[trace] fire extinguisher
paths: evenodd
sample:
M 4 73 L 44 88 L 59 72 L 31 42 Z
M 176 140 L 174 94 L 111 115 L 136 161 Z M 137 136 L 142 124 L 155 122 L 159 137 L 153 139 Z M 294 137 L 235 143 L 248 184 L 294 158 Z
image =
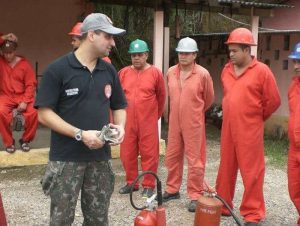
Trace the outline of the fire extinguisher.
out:
M 242 224 L 238 218 L 233 211 L 225 201 L 225 200 L 218 196 L 216 192 L 206 192 L 198 198 L 197 202 L 197 206 L 195 214 L 194 226 L 218 226 L 220 225 L 221 215 L 221 209 L 223 205 L 223 203 L 228 210 L 229 210 L 231 215 L 232 215 L 238 226 L 242 226 Z
M 166 226 L 166 218 L 165 209 L 162 205 L 163 201 L 162 200 L 162 189 L 161 182 L 158 177 L 154 172 L 150 171 L 145 171 L 136 178 L 132 185 L 130 193 L 130 202 L 133 208 L 137 210 L 141 210 L 137 216 L 135 218 L 134 222 L 134 226 Z M 151 197 L 147 199 L 146 205 L 142 207 L 138 207 L 134 204 L 132 195 L 134 187 L 141 177 L 142 177 L 147 174 L 151 174 L 156 178 L 157 186 L 157 194 L 155 194 Z M 154 202 L 157 195 L 157 201 L 158 203 L 157 207 L 154 206 Z

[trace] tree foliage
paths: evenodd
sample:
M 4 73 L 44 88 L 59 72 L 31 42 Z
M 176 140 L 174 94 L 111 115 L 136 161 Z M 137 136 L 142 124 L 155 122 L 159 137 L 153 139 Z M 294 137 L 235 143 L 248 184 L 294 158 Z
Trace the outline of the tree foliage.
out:
M 109 16 L 112 20 L 115 26 L 123 28 L 127 31 L 125 36 L 118 37 L 118 36 L 115 37 L 116 47 L 110 56 L 113 60 L 114 65 L 118 70 L 125 66 L 131 64 L 131 60 L 128 51 L 129 46 L 130 42 L 138 38 L 146 41 L 149 46 L 150 50 L 152 49 L 153 31 L 153 10 L 148 8 L 125 6 L 106 5 L 102 4 L 96 4 L 96 11 L 103 13 Z M 150 59 L 152 58 L 150 55 Z
M 131 63 L 130 57 L 128 53 L 128 49 L 130 42 L 138 38 L 147 42 L 149 46 L 150 50 L 152 50 L 153 34 L 153 20 L 154 10 L 149 8 L 142 7 L 126 6 L 98 4 L 96 2 L 96 12 L 100 12 L 109 16 L 117 27 L 123 28 L 128 31 L 125 36 L 115 38 L 116 43 L 116 47 L 110 56 L 112 59 L 114 65 L 118 70 Z M 227 32 L 241 25 L 237 23 L 227 19 L 219 14 L 192 10 L 184 10 L 168 9 L 166 18 L 168 21 L 164 24 L 168 24 L 170 28 L 170 59 L 174 60 L 177 54 L 173 51 L 176 47 L 178 41 L 175 34 L 176 27 L 175 16 L 179 16 L 180 26 L 180 33 L 185 36 L 199 34 L 215 32 Z M 243 23 L 249 23 L 249 17 L 242 16 L 228 15 L 235 20 L 240 21 Z M 150 51 L 149 62 L 152 63 L 152 56 Z

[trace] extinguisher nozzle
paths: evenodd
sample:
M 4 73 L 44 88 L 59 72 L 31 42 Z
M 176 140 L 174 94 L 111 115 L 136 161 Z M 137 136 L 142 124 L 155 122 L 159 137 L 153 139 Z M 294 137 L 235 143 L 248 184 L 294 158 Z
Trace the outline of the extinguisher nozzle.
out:
M 157 226 L 166 226 L 166 217 L 165 208 L 164 208 L 161 206 L 159 206 L 156 210 L 157 222 Z

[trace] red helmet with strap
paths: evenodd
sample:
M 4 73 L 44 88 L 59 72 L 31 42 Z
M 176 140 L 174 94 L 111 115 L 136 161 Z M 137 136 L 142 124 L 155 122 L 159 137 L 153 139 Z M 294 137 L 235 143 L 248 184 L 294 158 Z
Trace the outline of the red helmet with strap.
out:
M 77 36 L 81 36 L 81 27 L 82 23 L 80 22 L 76 23 L 76 24 L 68 34 L 71 35 Z
M 245 28 L 238 28 L 236 29 L 235 29 L 231 32 L 227 41 L 227 42 L 224 43 L 228 45 L 231 44 L 242 44 L 251 46 L 255 46 L 257 45 L 254 41 L 253 35 L 252 35 L 251 31 Z

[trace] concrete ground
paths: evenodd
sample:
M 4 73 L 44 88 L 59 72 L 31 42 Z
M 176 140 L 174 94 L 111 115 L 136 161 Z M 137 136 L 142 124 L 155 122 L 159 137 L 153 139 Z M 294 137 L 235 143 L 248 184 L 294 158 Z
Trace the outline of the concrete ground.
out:
M 45 226 L 49 224 L 50 199 L 44 195 L 41 189 L 40 182 L 45 170 L 45 165 L 24 167 L 4 168 L 0 166 L 0 189 L 8 222 L 10 226 Z M 297 215 L 294 207 L 288 196 L 286 170 L 272 166 L 267 164 L 264 190 L 267 213 L 266 219 L 259 226 L 291 226 L 296 225 Z M 111 201 L 109 213 L 110 226 L 127 226 L 132 225 L 137 212 L 131 207 L 128 195 L 120 195 L 118 192 L 119 188 L 124 185 L 124 180 L 125 174 L 119 159 L 113 159 L 113 166 L 116 180 L 115 189 Z M 184 170 L 184 177 L 180 191 L 181 195 L 181 199 L 171 201 L 165 204 L 167 215 L 167 226 L 184 226 L 193 225 L 194 221 L 194 214 L 187 211 L 187 205 L 189 201 L 186 194 L 187 165 L 185 163 Z M 219 161 L 219 131 L 212 132 L 218 136 L 212 136 L 208 132 L 207 152 L 206 179 L 212 185 L 214 185 L 218 169 Z M 237 183 L 234 202 L 235 206 L 235 211 L 241 219 L 238 208 L 242 198 L 243 188 L 242 180 L 239 175 Z M 35 142 L 32 147 L 40 148 L 49 138 L 49 131 L 46 129 L 41 129 Z M 167 170 L 164 164 L 164 157 L 161 157 L 158 173 L 163 185 L 164 190 L 167 174 Z M 83 219 L 79 201 L 76 210 L 75 217 L 73 225 L 78 226 L 82 225 Z M 231 226 L 235 224 L 232 218 L 228 218 L 222 217 L 220 226 Z M 143 201 L 139 192 L 135 192 L 134 196 L 136 201 L 141 204 Z M 4 153 L 0 158 L 0 160 L 6 153 Z M 209 128 L 210 131 L 215 128 Z
M 31 149 L 30 152 L 25 152 L 21 151 L 20 146 L 18 141 L 22 136 L 23 131 L 19 132 L 13 132 L 13 136 L 15 140 L 17 151 L 12 154 L 7 153 L 1 139 L 0 146 L 0 168 L 12 167 L 19 166 L 34 165 L 45 164 L 48 162 L 48 158 L 50 139 L 50 129 L 43 127 L 39 127 L 35 138 L 30 144 Z
M 35 139 L 30 143 L 31 148 L 34 149 L 46 148 L 49 147 L 50 139 L 50 129 L 40 126 L 37 131 Z M 18 141 L 22 136 L 23 131 L 19 132 L 14 131 L 13 134 L 16 144 L 16 148 L 20 151 L 20 146 L 18 142 Z M 0 141 L 0 151 L 4 150 L 5 148 L 2 142 L 2 138 Z

